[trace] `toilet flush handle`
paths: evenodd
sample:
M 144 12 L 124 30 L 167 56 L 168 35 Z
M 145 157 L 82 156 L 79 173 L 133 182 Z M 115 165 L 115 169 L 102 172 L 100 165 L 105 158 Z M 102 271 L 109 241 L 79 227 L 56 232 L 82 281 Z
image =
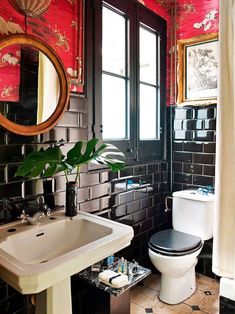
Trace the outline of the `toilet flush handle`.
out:
M 172 199 L 174 198 L 170 196 L 166 196 L 168 197 L 165 197 L 165 212 L 167 212 L 171 211 L 171 208 L 168 207 L 168 199 L 174 200 Z

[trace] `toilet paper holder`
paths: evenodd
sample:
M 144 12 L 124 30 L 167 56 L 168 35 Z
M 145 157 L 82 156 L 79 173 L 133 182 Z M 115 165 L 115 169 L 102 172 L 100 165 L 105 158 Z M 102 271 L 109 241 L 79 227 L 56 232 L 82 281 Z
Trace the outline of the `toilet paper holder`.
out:
M 168 207 L 168 201 L 169 199 L 173 200 L 173 197 L 169 196 L 166 196 L 165 199 L 165 212 L 170 212 L 172 209 Z

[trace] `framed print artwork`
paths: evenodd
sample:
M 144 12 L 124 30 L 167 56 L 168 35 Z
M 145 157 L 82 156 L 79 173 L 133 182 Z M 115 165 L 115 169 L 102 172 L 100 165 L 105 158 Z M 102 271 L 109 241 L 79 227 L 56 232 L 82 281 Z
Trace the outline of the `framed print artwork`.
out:
M 178 91 L 177 104 L 202 105 L 217 103 L 218 66 L 218 34 L 212 33 L 214 34 L 207 34 L 183 40 L 178 40 Z

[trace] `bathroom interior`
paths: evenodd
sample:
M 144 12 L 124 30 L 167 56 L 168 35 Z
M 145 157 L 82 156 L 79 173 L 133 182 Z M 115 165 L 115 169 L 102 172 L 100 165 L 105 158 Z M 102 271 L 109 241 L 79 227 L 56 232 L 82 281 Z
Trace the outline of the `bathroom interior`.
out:
M 233 172 L 234 145 L 233 54 L 232 22 L 234 6 L 233 1 L 205 0 L 42 0 L 35 8 L 34 1 L 2 0 L 0 6 L 0 98 L 2 104 L 0 113 L 0 314 L 77 314 L 193 313 L 226 314 L 235 313 L 234 252 L 234 224 L 233 195 L 234 177 Z M 31 152 L 59 145 L 64 155 L 79 141 L 87 141 L 96 138 L 115 145 L 125 156 L 125 168 L 114 172 L 107 167 L 89 163 L 81 166 L 78 180 L 77 211 L 90 219 L 108 219 L 110 226 L 122 232 L 119 223 L 133 231 L 132 239 L 115 244 L 115 249 L 106 254 L 97 251 L 97 256 L 106 257 L 115 253 L 116 258 L 124 258 L 150 270 L 151 274 L 128 290 L 128 300 L 113 297 L 114 309 L 108 308 L 99 293 L 82 285 L 78 272 L 98 261 L 86 252 L 78 263 L 81 267 L 71 272 L 67 282 L 63 281 L 62 296 L 55 298 L 59 306 L 53 305 L 53 310 L 35 305 L 35 300 L 40 289 L 23 291 L 8 272 L 7 264 L 11 260 L 4 250 L 8 237 L 14 237 L 15 226 L 22 225 L 25 230 L 35 228 L 20 220 L 27 218 L 22 210 L 35 213 L 46 203 L 49 207 L 51 217 L 41 218 L 36 228 L 40 228 L 43 219 L 51 219 L 51 236 L 53 240 L 53 216 L 63 212 L 66 200 L 66 175 L 59 173 L 44 179 L 40 176 L 29 178 L 15 176 L 16 171 Z M 155 264 L 155 235 L 161 234 L 164 241 L 168 241 L 172 230 L 172 223 L 174 229 L 190 234 L 187 250 L 194 255 L 192 277 L 178 281 L 178 274 L 163 281 L 162 271 Z M 30 65 L 38 50 L 47 56 L 56 70 L 50 70 L 44 83 L 49 89 L 44 97 L 46 103 L 55 101 L 55 108 L 40 116 L 27 107 L 28 96 L 32 91 L 34 71 Z M 202 59 L 212 55 L 208 65 L 202 70 L 212 85 L 204 82 L 202 91 L 190 91 L 190 66 L 200 67 L 200 59 L 196 65 L 189 65 L 190 59 L 196 46 L 200 46 L 206 55 L 201 54 Z M 188 207 L 199 213 L 198 204 L 207 210 L 205 229 L 212 229 L 205 237 L 191 229 L 194 213 L 187 214 Z M 173 209 L 177 201 L 180 208 L 187 209 L 181 215 L 187 231 L 175 228 Z M 33 248 L 27 248 L 27 240 L 24 246 L 9 249 L 16 250 L 23 260 L 28 258 Z M 98 293 L 100 308 L 85 310 L 81 303 L 94 303 Z M 23 48 L 25 61 L 23 68 L 18 51 L 21 44 L 31 48 L 30 54 Z M 193 292 L 177 298 L 178 291 L 184 291 L 188 285 Z M 59 88 L 53 76 L 58 74 L 60 98 L 51 92 Z M 56 242 L 58 246 L 66 245 L 66 235 Z M 173 254 L 170 258 L 178 265 L 180 257 Z M 44 276 L 36 283 L 43 286 Z M 165 252 L 158 255 L 164 258 L 169 255 Z M 187 46 L 192 53 L 184 53 Z M 67 289 L 71 277 L 71 291 Z M 29 261 L 27 271 L 33 268 Z M 36 89 L 46 89 L 39 84 Z M 83 234 L 93 233 L 93 228 Z M 217 81 L 214 86 L 215 68 Z M 122 306 L 122 302 L 128 305 L 128 309 Z M 70 297 L 72 304 L 66 305 Z M 169 267 L 165 259 L 163 265 Z

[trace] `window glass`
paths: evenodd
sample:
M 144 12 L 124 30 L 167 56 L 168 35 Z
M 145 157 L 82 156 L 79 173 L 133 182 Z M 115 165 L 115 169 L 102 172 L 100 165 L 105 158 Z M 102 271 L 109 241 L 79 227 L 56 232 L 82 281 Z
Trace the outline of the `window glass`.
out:
M 140 26 L 139 34 L 139 38 L 140 60 L 140 81 L 156 85 L 157 77 L 156 72 L 157 68 L 156 64 L 157 60 L 156 43 L 156 34 L 153 32 L 145 28 L 141 27 Z
M 125 26 L 125 18 L 121 15 L 103 6 L 103 26 L 102 43 L 103 71 L 111 72 L 120 75 L 125 75 L 125 54 L 126 47 L 125 40 L 126 36 L 125 31 L 126 33 Z
M 102 79 L 102 111 L 103 133 L 103 139 L 126 139 L 126 88 L 124 79 L 115 77 L 108 75 L 103 74 Z
M 157 99 L 156 88 L 148 85 L 140 84 L 140 124 L 139 122 L 140 130 L 140 140 L 147 140 L 156 139 L 157 137 L 157 111 L 156 107 Z
M 128 109 L 128 98 L 127 91 L 128 78 L 126 75 L 126 22 L 127 22 L 123 15 L 118 11 L 116 12 L 104 6 L 103 7 L 102 18 L 103 16 L 102 25 L 102 101 L 102 114 L 103 136 L 103 140 L 122 140 L 127 138 L 128 128 L 128 124 L 129 122 L 127 118 L 129 116 Z

